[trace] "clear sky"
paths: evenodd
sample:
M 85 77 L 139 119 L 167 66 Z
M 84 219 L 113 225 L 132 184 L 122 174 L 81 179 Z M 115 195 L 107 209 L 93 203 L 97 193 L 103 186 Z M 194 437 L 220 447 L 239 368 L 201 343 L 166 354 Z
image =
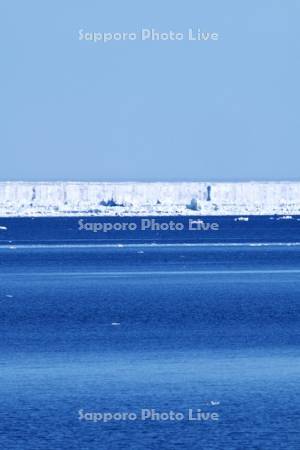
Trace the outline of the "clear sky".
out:
M 145 0 L 7 0 L 1 2 L 1 62 L 0 81 L 1 87 L 0 180 L 243 180 L 300 179 L 300 128 L 299 119 L 300 41 L 299 36 L 300 0 Z M 167 41 L 143 41 L 139 38 L 134 41 L 92 42 L 79 39 L 79 30 L 86 32 L 139 32 L 144 28 L 153 28 L 162 32 L 175 31 L 185 33 L 189 29 L 220 33 L 218 41 L 202 42 L 185 40 Z

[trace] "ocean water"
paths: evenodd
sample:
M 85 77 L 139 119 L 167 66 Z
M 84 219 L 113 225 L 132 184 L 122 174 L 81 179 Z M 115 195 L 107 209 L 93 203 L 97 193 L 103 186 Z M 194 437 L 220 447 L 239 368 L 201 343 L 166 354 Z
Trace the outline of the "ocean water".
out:
M 3 242 L 0 252 L 0 447 L 6 450 L 80 449 L 89 450 L 149 449 L 272 450 L 297 450 L 300 446 L 300 249 L 295 226 L 293 237 L 287 228 L 275 233 L 272 220 L 251 229 L 252 242 L 248 245 L 245 231 L 235 234 L 235 242 L 192 243 L 185 238 L 182 242 L 153 245 L 141 242 L 128 244 L 98 245 L 93 243 L 59 240 L 56 222 L 49 219 L 47 224 L 49 236 L 56 236 L 51 245 L 41 238 L 37 227 L 31 238 L 26 228 L 26 240 L 17 225 L 18 219 L 12 219 L 4 232 L 15 232 L 12 243 Z M 126 415 L 124 420 L 109 419 L 110 415 L 122 412 Z M 292 219 L 275 222 L 282 227 L 291 227 Z M 191 420 L 199 409 L 203 414 L 198 420 Z M 266 245 L 267 237 L 273 237 L 274 242 Z M 137 418 L 127 421 L 127 412 Z M 178 420 L 171 420 L 172 412 L 177 414 Z
M 94 216 L 86 217 L 26 217 L 18 218 L 10 217 L 0 218 L 0 245 L 19 244 L 27 245 L 36 244 L 54 245 L 69 244 L 117 244 L 200 243 L 216 244 L 221 243 L 281 243 L 300 242 L 300 216 L 211 216 L 154 216 L 146 217 Z

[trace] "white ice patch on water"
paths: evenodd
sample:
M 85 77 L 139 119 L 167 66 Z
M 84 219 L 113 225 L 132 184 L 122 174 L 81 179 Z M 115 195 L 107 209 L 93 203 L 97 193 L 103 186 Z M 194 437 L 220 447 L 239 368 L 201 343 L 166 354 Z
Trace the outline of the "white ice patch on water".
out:
M 249 221 L 249 217 L 247 217 L 241 216 L 243 217 L 238 217 L 233 220 L 236 221 L 244 221 L 248 222 Z

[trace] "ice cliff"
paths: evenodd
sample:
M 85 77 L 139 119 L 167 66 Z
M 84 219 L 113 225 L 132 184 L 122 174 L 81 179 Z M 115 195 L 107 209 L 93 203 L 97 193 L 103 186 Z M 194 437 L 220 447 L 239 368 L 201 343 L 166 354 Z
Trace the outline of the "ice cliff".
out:
M 133 182 L 112 183 L 106 182 L 0 182 L 0 216 L 84 215 L 173 215 L 186 214 L 225 215 L 278 214 L 283 215 L 300 214 L 300 182 L 249 182 L 227 183 L 192 182 L 155 182 L 151 183 Z

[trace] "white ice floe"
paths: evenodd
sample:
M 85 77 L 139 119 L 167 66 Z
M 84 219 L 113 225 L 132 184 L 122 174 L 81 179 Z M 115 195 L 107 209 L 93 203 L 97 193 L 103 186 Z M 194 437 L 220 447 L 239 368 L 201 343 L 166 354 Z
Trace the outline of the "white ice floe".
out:
M 247 217 L 241 216 L 243 217 L 238 217 L 233 220 L 236 221 L 244 221 L 248 222 L 249 221 L 249 217 Z
M 97 215 L 118 216 L 149 215 L 232 215 L 236 216 L 263 215 L 277 215 L 289 217 L 300 214 L 300 182 L 242 182 L 232 183 L 202 182 L 122 182 L 118 183 L 98 182 L 0 182 L 0 216 L 26 216 L 30 217 L 49 216 Z

